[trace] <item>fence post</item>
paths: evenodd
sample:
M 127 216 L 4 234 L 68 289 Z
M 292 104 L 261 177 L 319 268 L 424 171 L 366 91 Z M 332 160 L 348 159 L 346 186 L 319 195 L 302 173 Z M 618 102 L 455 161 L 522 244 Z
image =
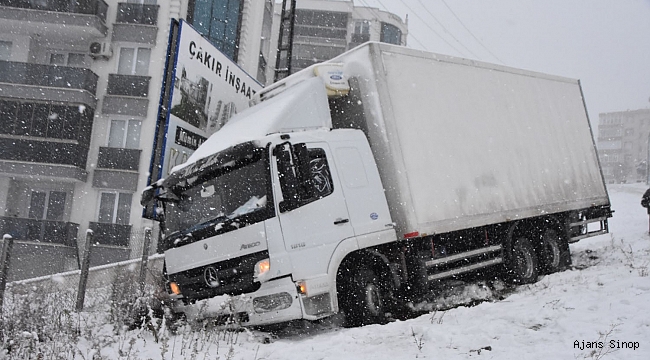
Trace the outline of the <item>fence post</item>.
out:
M 2 323 L 2 319 L 4 300 L 4 296 L 8 275 L 10 262 L 10 258 L 13 245 L 13 239 L 8 233 L 3 236 L 3 241 L 2 250 L 0 258 L 0 323 Z
M 93 235 L 93 231 L 89 229 L 86 233 L 86 241 L 84 246 L 84 250 L 81 268 L 76 306 L 76 311 L 79 312 L 83 310 L 87 282 L 90 264 L 90 259 Z
M 143 294 L 144 292 L 144 288 L 146 280 L 146 272 L 148 264 L 149 250 L 151 241 L 152 233 L 152 228 L 145 228 L 145 233 L 141 263 L 139 282 L 140 288 L 140 293 Z

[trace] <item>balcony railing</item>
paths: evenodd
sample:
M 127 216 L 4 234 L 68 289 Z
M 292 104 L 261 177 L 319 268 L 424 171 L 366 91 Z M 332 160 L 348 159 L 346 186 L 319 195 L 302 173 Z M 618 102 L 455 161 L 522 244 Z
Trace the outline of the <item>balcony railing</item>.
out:
M 98 76 L 89 69 L 63 66 L 48 65 L 29 63 L 4 61 L 0 61 L 0 83 L 8 83 L 74 89 L 79 89 L 86 90 L 95 95 L 97 84 Z
M 36 241 L 60 244 L 73 247 L 76 246 L 76 240 L 79 225 L 74 223 L 60 221 L 40 220 L 24 218 L 8 217 L 0 217 L 0 235 L 8 234 L 12 236 L 14 240 Z
M 108 6 L 103 0 L 41 0 L 37 1 L 31 0 L 0 0 L 0 6 L 4 6 L 27 9 L 48 11 L 57 12 L 72 13 L 90 15 L 96 15 L 106 22 L 106 17 Z
M 137 149 L 118 148 L 106 147 L 100 147 L 99 151 L 97 167 L 103 169 L 128 170 L 132 170 L 137 171 L 139 167 L 139 163 L 141 150 Z
M 148 96 L 150 77 L 146 76 L 114 74 L 109 74 L 107 93 L 109 95 L 144 97 Z
M 89 227 L 93 232 L 93 241 L 102 245 L 106 245 L 128 247 L 130 242 L 131 225 L 126 225 L 107 223 L 90 222 Z
M 157 5 L 126 3 L 119 3 L 117 10 L 116 23 L 122 23 L 146 25 L 157 25 L 157 19 L 159 6 Z

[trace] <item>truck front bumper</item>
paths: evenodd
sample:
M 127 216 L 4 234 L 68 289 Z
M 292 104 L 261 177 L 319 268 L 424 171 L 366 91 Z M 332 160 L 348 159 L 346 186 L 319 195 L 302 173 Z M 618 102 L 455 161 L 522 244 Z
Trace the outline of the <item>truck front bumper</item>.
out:
M 303 313 L 300 298 L 295 285 L 291 278 L 289 276 L 274 280 L 263 283 L 257 291 L 232 297 L 232 310 L 243 325 L 248 326 L 265 325 L 279 323 L 303 318 Z
M 209 319 L 215 319 L 217 323 L 234 323 L 246 326 L 259 326 L 280 323 L 304 318 L 300 298 L 295 285 L 290 276 L 263 283 L 256 292 L 232 296 L 225 295 L 204 299 L 191 304 L 185 304 L 182 296 L 171 296 L 174 312 L 184 313 L 187 318 L 196 320 Z
M 190 305 L 183 305 L 182 296 L 172 296 L 175 311 L 184 313 L 189 319 L 197 316 L 201 318 L 216 318 L 218 322 L 233 322 L 246 326 L 258 326 L 274 324 L 301 319 L 316 320 L 333 314 L 334 305 L 331 301 L 330 292 L 321 293 L 317 295 L 308 297 L 298 292 L 296 285 L 290 276 L 264 282 L 256 292 L 229 297 L 225 295 L 199 301 Z

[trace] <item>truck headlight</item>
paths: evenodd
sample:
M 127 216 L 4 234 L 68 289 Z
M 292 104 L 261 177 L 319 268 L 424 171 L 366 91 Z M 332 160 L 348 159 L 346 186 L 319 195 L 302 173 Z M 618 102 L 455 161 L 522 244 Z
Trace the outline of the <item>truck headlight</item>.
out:
M 169 287 L 172 293 L 176 295 L 180 295 L 181 293 L 181 291 L 179 285 L 175 282 L 170 282 L 169 285 Z
M 261 276 L 269 272 L 270 268 L 270 259 L 267 258 L 257 262 L 254 268 L 254 278 L 257 279 Z

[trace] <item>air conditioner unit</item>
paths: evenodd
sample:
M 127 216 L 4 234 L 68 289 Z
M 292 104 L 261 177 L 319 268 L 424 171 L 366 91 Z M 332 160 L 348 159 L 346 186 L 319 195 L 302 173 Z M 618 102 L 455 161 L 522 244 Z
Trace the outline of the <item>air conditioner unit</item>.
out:
M 90 50 L 90 56 L 95 59 L 102 58 L 108 59 L 113 55 L 112 46 L 110 42 L 94 42 L 90 44 L 89 52 Z

